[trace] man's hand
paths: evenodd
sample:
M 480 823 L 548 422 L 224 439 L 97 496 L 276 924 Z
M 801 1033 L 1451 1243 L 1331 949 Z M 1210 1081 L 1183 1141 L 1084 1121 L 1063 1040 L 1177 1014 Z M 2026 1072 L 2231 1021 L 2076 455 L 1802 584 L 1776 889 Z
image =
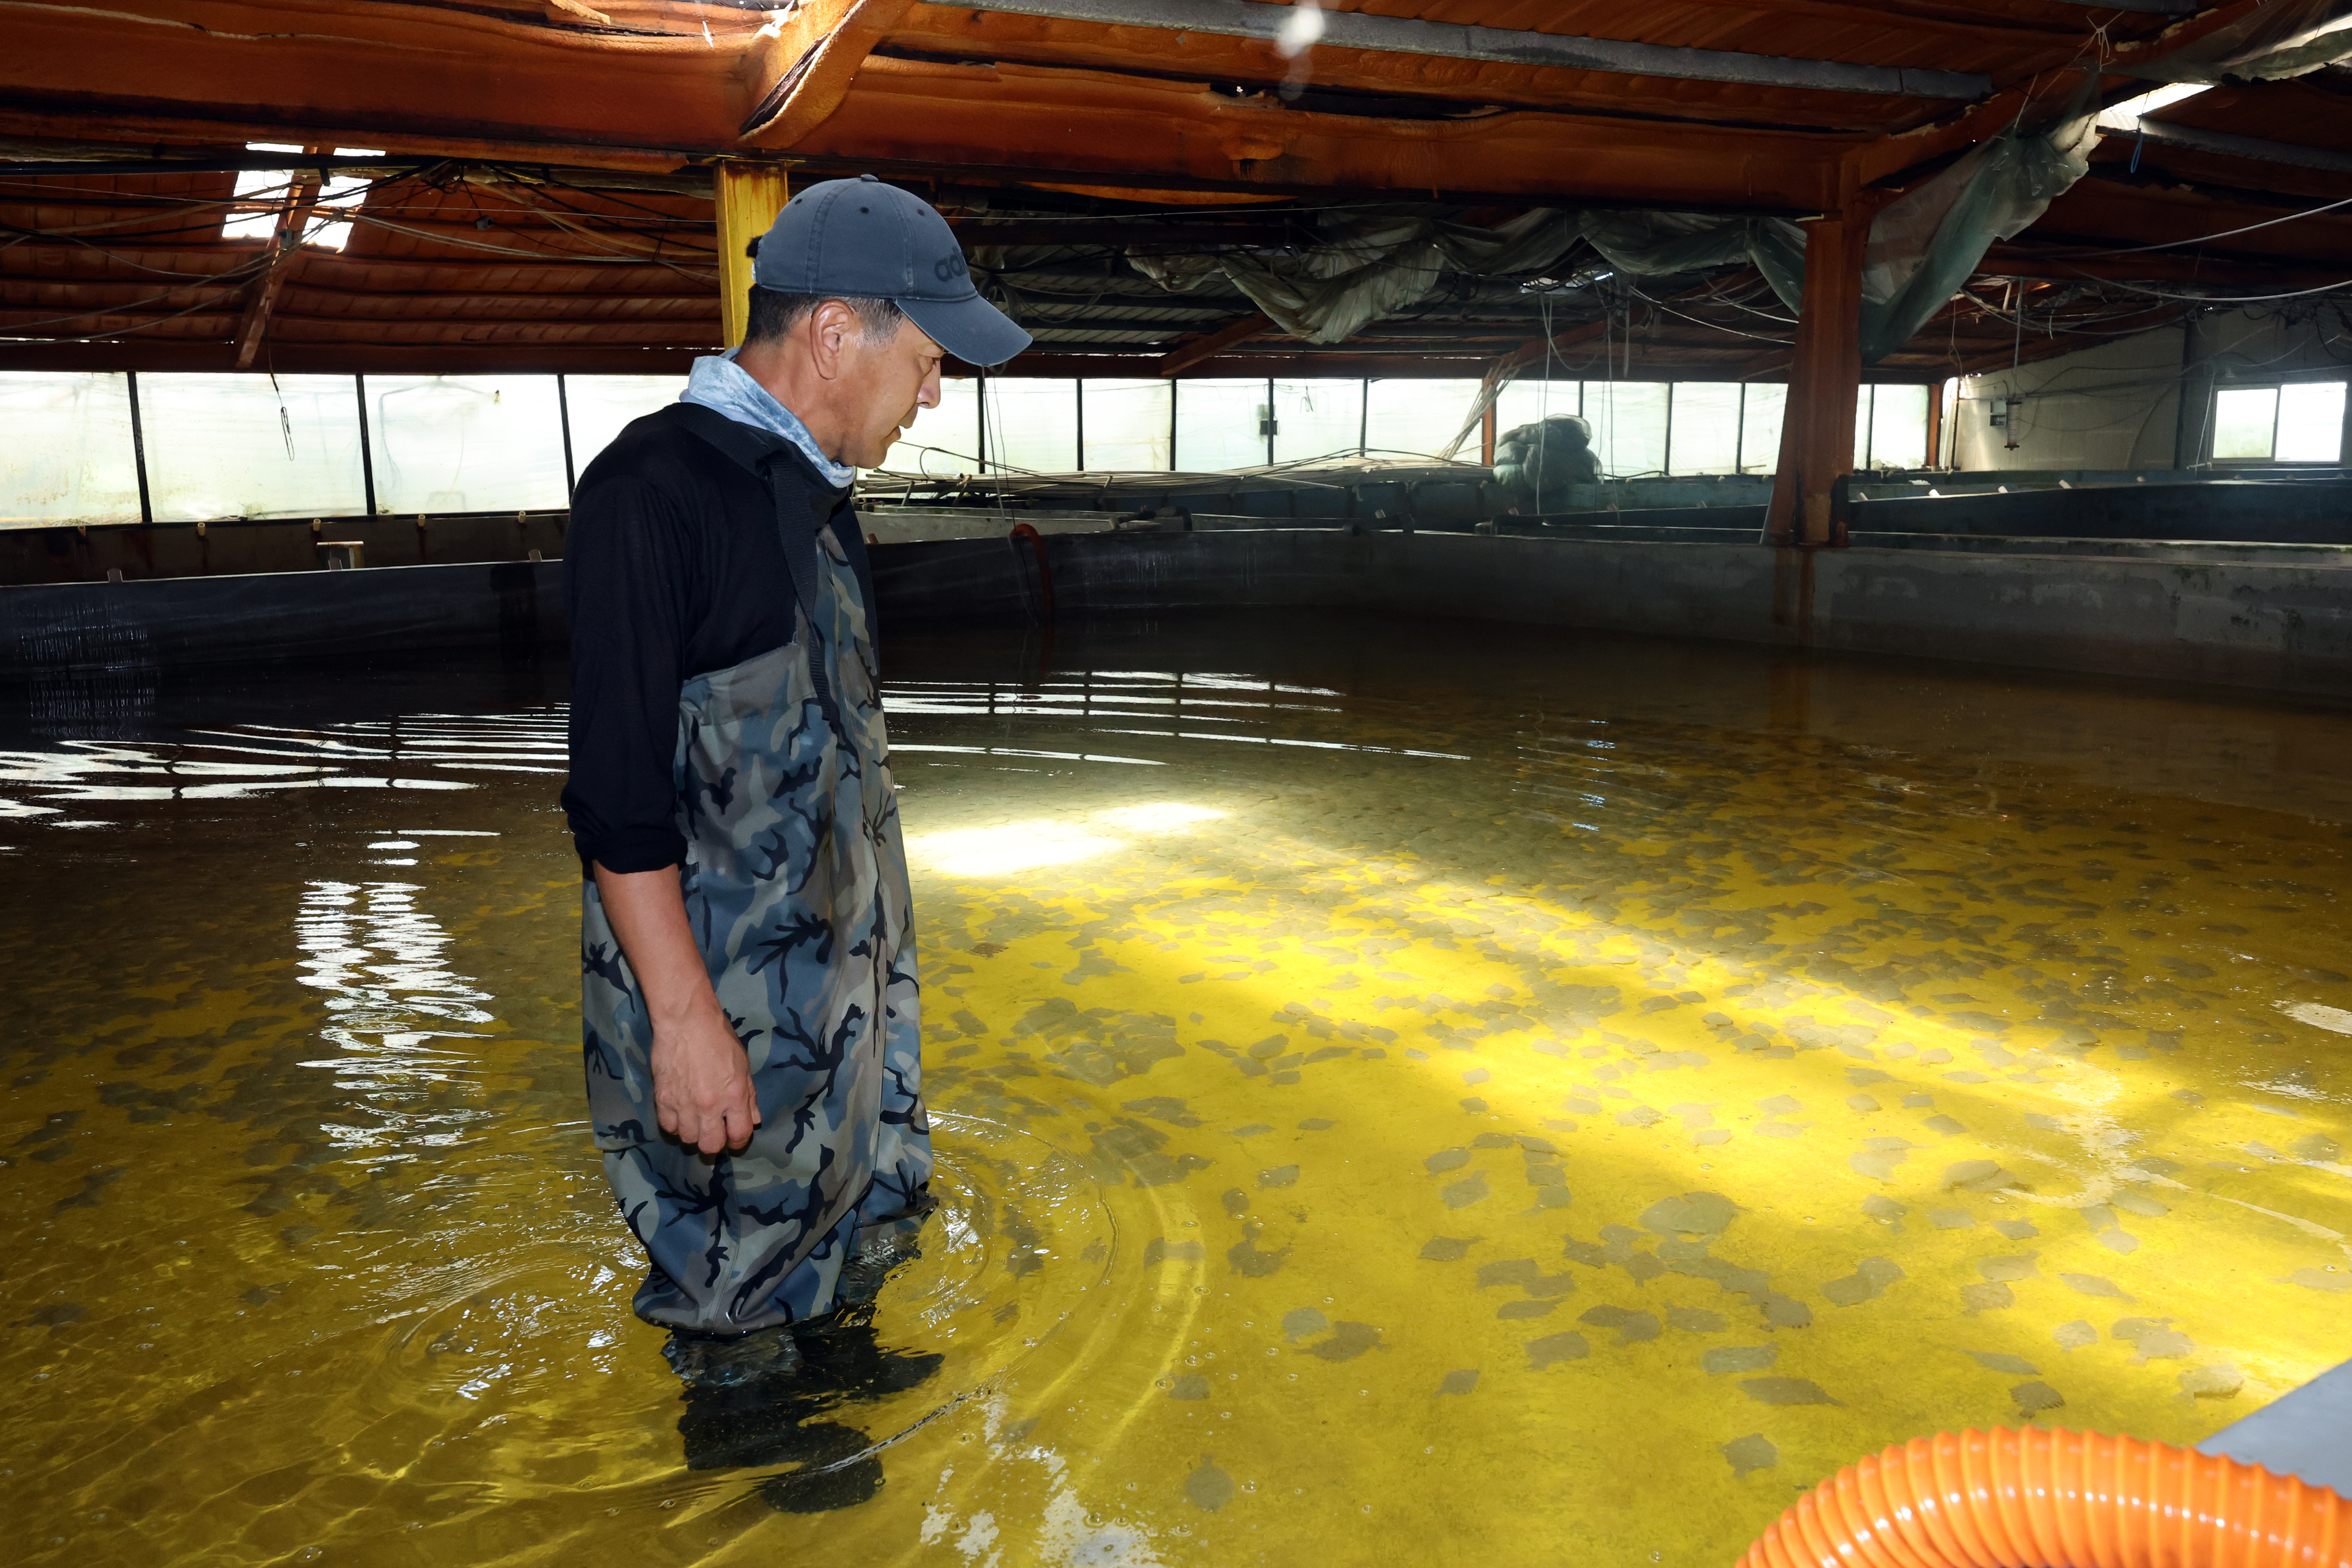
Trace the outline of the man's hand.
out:
M 745 1146 L 761 1120 L 746 1053 L 719 1007 L 687 918 L 676 866 L 643 873 L 615 873 L 597 864 L 593 875 L 605 913 L 645 998 L 655 1031 L 650 1058 L 660 1129 L 709 1155 Z
M 664 1131 L 709 1155 L 744 1146 L 761 1120 L 745 1051 L 713 999 L 709 1006 L 674 1022 L 656 1021 L 651 1063 L 659 1124 Z

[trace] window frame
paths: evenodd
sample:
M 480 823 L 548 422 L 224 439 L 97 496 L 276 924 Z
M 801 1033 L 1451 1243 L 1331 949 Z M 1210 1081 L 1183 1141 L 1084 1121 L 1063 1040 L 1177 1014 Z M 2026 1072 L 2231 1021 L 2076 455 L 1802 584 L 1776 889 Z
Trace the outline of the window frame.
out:
M 2217 377 L 2207 388 L 2198 465 L 2210 469 L 2314 471 L 2347 467 L 2347 449 L 2352 449 L 2352 377 L 2318 371 L 2245 379 Z M 2344 386 L 2346 392 L 2345 416 L 2338 431 L 2336 453 L 2333 458 L 2281 458 L 2277 456 L 2280 412 L 2286 388 L 2312 384 Z M 2261 457 L 2221 457 L 2213 455 L 2220 424 L 2220 397 L 2227 392 L 2266 392 L 2273 393 L 2271 455 Z

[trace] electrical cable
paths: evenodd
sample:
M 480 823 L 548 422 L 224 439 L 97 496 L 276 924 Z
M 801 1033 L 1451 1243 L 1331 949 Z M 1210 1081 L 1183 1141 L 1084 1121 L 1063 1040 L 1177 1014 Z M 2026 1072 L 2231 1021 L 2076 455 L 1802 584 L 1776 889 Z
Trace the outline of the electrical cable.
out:
M 2254 296 L 2229 296 L 2177 294 L 2114 280 L 2095 279 L 2105 286 L 2154 298 L 2197 304 L 2233 305 L 2305 298 L 2352 288 L 2352 277 L 2330 284 L 2300 290 Z
M 50 343 L 91 341 L 119 338 L 208 309 L 215 303 L 237 292 L 236 287 L 217 291 L 185 309 L 144 320 L 129 327 L 78 335 L 42 334 L 20 340 L 27 342 Z M 109 313 L 130 307 L 115 307 L 53 319 L 59 321 L 69 321 Z M 11 324 L 0 329 L 0 341 L 21 326 L 40 326 L 53 323 L 37 322 L 23 324 Z
M 2173 249 L 2249 233 L 2352 205 L 2352 196 L 2326 204 L 2242 227 L 2192 238 L 2119 249 L 2087 252 L 2053 259 L 2074 261 Z

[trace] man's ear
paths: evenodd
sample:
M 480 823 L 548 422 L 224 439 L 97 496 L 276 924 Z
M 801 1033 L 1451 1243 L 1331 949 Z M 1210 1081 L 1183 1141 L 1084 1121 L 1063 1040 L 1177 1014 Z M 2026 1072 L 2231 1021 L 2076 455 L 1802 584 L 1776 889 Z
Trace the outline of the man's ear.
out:
M 842 372 L 842 361 L 847 339 L 862 329 L 862 323 L 854 309 L 840 300 L 823 301 L 811 315 L 808 325 L 813 366 L 824 380 L 836 379 Z

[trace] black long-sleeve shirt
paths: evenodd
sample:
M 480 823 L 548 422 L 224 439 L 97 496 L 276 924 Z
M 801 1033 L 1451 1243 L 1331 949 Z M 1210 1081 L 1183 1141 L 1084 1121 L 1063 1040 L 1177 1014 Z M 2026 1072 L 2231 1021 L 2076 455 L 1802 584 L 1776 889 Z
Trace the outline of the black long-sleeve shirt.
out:
M 752 455 L 782 455 L 781 483 L 805 483 L 814 517 L 830 520 L 845 553 L 865 579 L 863 542 L 845 493 L 826 484 L 800 453 L 772 434 L 724 420 L 735 457 L 695 433 L 689 421 L 720 417 L 677 405 L 633 423 L 593 462 L 576 487 L 564 557 L 572 677 L 570 719 L 570 777 L 562 797 L 585 874 L 593 862 L 619 873 L 652 871 L 682 862 L 686 842 L 677 829 L 674 775 L 680 689 L 694 675 L 723 670 L 787 643 L 793 636 L 795 598 L 768 485 L 744 464 Z

